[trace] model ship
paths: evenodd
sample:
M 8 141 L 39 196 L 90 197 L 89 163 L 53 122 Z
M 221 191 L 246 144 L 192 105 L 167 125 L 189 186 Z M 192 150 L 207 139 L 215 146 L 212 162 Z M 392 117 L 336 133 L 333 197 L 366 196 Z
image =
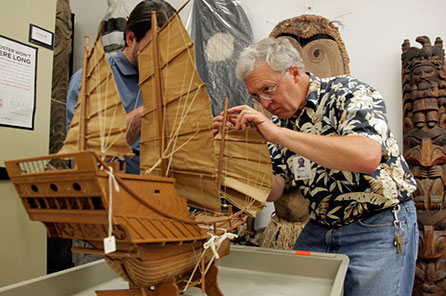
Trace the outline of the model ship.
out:
M 144 102 L 141 130 L 140 175 L 125 174 L 118 159 L 131 156 L 132 151 L 126 141 L 125 114 L 112 73 L 99 38 L 89 50 L 87 37 L 84 46 L 83 77 L 78 105 L 62 150 L 56 154 L 6 162 L 7 171 L 31 220 L 44 222 L 50 237 L 73 238 L 87 242 L 92 248 L 78 248 L 77 251 L 101 255 L 113 270 L 129 282 L 129 290 L 97 291 L 97 295 L 177 295 L 190 287 L 198 286 L 209 295 L 222 295 L 217 283 L 216 259 L 229 253 L 229 233 L 245 222 L 247 214 L 254 215 L 261 210 L 272 187 L 272 175 L 269 153 L 263 138 L 255 130 L 239 131 L 225 129 L 214 139 L 212 129 L 212 113 L 205 86 L 196 72 L 193 44 L 179 17 L 175 14 L 162 29 L 153 32 L 153 39 L 138 55 L 141 91 Z M 103 240 L 111 234 L 116 238 L 116 252 L 105 253 Z M 55 169 L 54 163 L 61 160 L 72 163 L 70 169 Z M 222 196 L 241 211 L 235 211 L 221 204 Z M 152 28 L 157 28 L 156 17 L 152 17 Z

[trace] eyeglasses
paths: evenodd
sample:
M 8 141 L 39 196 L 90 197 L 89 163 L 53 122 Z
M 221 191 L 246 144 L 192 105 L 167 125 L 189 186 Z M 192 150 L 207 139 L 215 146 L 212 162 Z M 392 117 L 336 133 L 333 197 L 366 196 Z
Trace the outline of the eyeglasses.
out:
M 282 79 L 288 71 L 288 69 L 284 71 L 281 77 L 278 81 L 274 87 L 268 87 L 261 92 L 264 94 L 250 94 L 250 98 L 258 102 L 262 99 L 269 101 L 272 101 L 278 87 Z

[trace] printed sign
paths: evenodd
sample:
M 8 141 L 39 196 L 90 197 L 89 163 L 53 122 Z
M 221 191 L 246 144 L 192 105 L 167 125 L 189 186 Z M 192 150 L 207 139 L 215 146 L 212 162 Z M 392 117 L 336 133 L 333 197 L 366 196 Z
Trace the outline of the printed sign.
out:
M 0 125 L 28 129 L 34 129 L 35 100 L 36 96 L 35 90 L 36 88 L 37 48 L 33 47 L 5 37 L 0 35 Z

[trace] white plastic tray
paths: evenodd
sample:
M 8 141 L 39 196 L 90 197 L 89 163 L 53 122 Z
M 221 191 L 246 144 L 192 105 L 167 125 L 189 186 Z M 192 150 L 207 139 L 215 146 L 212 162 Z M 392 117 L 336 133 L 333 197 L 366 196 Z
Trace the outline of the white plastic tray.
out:
M 338 254 L 312 253 L 305 255 L 298 255 L 293 251 L 288 251 L 240 246 L 232 245 L 231 254 L 218 261 L 219 271 L 218 281 L 221 289 L 225 295 L 232 296 L 245 295 L 272 296 L 283 295 L 343 296 L 343 285 L 349 261 L 347 256 Z M 128 289 L 128 284 L 114 273 L 103 260 L 94 262 L 42 277 L 0 288 L 0 296 L 7 296 L 95 296 L 95 290 Z M 200 288 L 192 288 L 182 295 L 190 296 L 203 295 Z

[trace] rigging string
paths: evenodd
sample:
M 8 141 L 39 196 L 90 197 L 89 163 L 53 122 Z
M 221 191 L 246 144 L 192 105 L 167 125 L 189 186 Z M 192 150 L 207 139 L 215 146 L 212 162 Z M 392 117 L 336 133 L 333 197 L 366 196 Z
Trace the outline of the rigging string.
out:
M 100 79 L 99 72 L 97 69 L 97 64 L 96 47 L 97 43 L 95 41 L 95 43 L 90 54 L 90 59 L 94 57 L 94 66 L 95 70 L 94 75 L 95 75 L 97 80 L 96 83 L 98 84 L 96 87 L 98 93 L 98 97 L 96 101 L 97 108 L 98 112 L 99 134 L 100 140 L 100 149 L 102 156 L 103 159 L 104 157 L 105 152 L 104 145 L 104 133 L 105 131 L 102 124 L 101 116 L 102 116 L 101 112 L 103 112 L 102 108 L 101 107 L 101 99 L 102 95 L 100 85 Z M 89 116 L 90 118 L 90 113 Z
M 245 159 L 248 159 L 248 149 L 246 143 L 247 145 L 247 138 L 249 126 L 245 131 L 245 140 L 244 138 L 245 143 L 244 156 Z M 249 208 L 252 204 L 251 199 L 248 195 L 248 193 L 245 193 L 244 204 L 244 208 Z M 250 184 L 250 180 L 249 169 L 251 168 L 245 167 L 246 175 L 246 183 L 249 184 Z
M 246 208 L 250 208 L 254 203 L 254 198 L 251 198 L 246 192 L 244 202 L 244 207 Z M 248 159 L 248 147 L 247 142 L 248 144 L 248 134 L 249 126 L 245 131 L 245 159 Z M 248 185 L 251 183 L 250 180 L 250 175 L 249 170 L 251 169 L 247 167 L 245 168 L 246 172 L 246 181 Z
M 224 152 L 222 156 L 224 159 L 224 163 L 225 169 L 223 173 L 222 171 L 222 184 L 225 182 L 223 182 L 227 176 L 229 159 L 229 154 L 226 158 L 225 155 L 228 150 L 229 142 L 229 141 L 226 140 L 224 144 Z M 227 186 L 224 186 L 224 195 L 226 198 L 227 194 Z M 229 128 L 226 132 L 226 137 L 230 136 L 229 135 L 228 130 L 229 132 Z M 226 122 L 224 122 L 222 128 L 226 128 Z M 229 120 L 229 118 L 226 119 Z
M 112 214 L 113 196 L 112 194 L 113 190 L 113 186 L 116 192 L 120 191 L 119 185 L 113 172 L 113 168 L 109 165 L 108 170 L 104 168 L 104 170 L 109 176 L 109 200 L 108 221 L 108 237 L 112 236 Z
M 162 159 L 169 158 L 168 171 L 169 171 L 172 165 L 172 159 L 173 155 L 191 140 L 199 131 L 197 130 L 195 134 L 179 147 L 175 148 L 174 151 L 170 151 L 172 146 L 175 147 L 180 133 L 180 130 L 198 94 L 203 85 L 200 85 L 192 100 L 189 104 L 191 88 L 194 87 L 193 79 L 190 79 L 188 84 L 186 81 L 187 77 L 186 78 L 187 71 L 183 71 L 183 84 L 181 84 L 181 93 L 185 93 L 185 95 L 180 96 L 178 105 L 183 108 L 177 108 L 173 126 L 176 128 L 170 130 L 170 137 L 165 149 L 165 151 L 159 160 L 150 168 L 146 169 L 145 174 L 152 172 L 157 167 L 158 167 Z M 251 182 L 251 173 L 247 166 L 246 171 L 248 184 L 253 183 L 254 186 L 261 188 L 263 186 L 255 182 Z M 253 203 L 257 200 L 249 195 L 249 199 L 244 201 L 245 206 L 255 204 Z M 183 31 L 179 30 L 185 44 L 191 43 L 187 40 Z M 191 62 L 195 61 L 191 56 L 191 51 L 186 51 Z M 229 157 L 226 157 L 225 162 L 225 168 L 228 168 Z M 164 74 L 166 73 L 170 63 L 165 64 Z M 245 146 L 245 154 L 248 154 L 248 147 Z M 224 193 L 227 195 L 227 188 L 225 185 Z M 169 75 L 163 75 L 166 80 Z M 164 103 L 163 108 L 168 107 Z M 171 41 L 169 36 L 167 42 Z M 167 46 L 165 50 L 168 50 L 169 46 Z M 184 88 L 188 88 L 186 93 Z M 248 196 L 246 191 L 244 196 Z M 164 83 L 168 83 L 167 79 Z M 167 115 L 165 111 L 163 115 Z M 167 124 L 165 120 L 163 124 Z M 261 162 L 259 158 L 257 162 Z M 266 172 L 262 175 L 266 176 Z M 224 145 L 227 146 L 228 142 Z M 167 94 L 163 94 L 164 97 Z
M 110 103 L 105 109 L 104 107 L 103 126 L 104 126 L 108 125 L 109 127 L 108 133 L 106 139 L 107 137 L 108 144 L 103 143 L 105 147 L 104 150 L 107 151 L 118 141 L 119 137 L 115 137 L 112 141 L 109 140 L 113 139 L 111 137 L 113 130 L 115 119 L 117 116 L 118 109 L 121 103 L 121 101 L 120 100 L 117 104 L 114 102 L 113 108 L 113 112 L 111 122 L 107 122 L 106 111 L 111 105 Z M 108 88 L 109 83 L 113 78 L 114 80 L 113 76 L 112 71 L 106 78 L 106 90 L 104 104 L 105 105 L 108 100 L 109 96 L 108 97 L 109 86 Z M 113 82 L 110 83 L 113 87 Z
M 260 184 L 265 184 L 265 186 L 259 185 L 258 188 L 262 188 L 265 187 L 266 189 L 267 184 L 273 180 L 270 180 L 269 182 L 265 182 L 265 181 L 268 176 L 268 170 L 263 170 L 263 176 L 262 176 Z M 272 166 L 270 158 L 269 148 L 267 147 L 266 151 L 268 155 L 267 159 L 269 160 L 268 164 L 271 168 L 272 170 Z M 260 156 L 257 162 L 259 168 L 262 164 Z M 263 144 L 267 146 L 267 143 Z M 271 184 L 272 187 L 272 182 Z
M 163 98 L 162 96 L 163 106 L 163 129 L 166 134 L 167 128 L 167 102 L 166 97 L 167 99 L 167 94 L 168 88 L 164 87 L 164 91 L 162 92 Z M 169 57 L 170 39 L 170 30 L 167 30 L 168 34 L 167 39 L 167 45 L 165 55 L 166 53 L 166 57 Z M 168 163 L 165 174 L 166 178 L 169 174 L 170 166 L 172 157 L 168 157 Z M 164 154 L 163 155 L 169 151 L 169 148 L 171 144 L 172 139 L 171 135 L 169 141 L 165 147 L 165 149 L 162 154 Z M 168 75 L 166 75 L 165 78 L 165 84 L 161 83 L 162 87 L 169 84 L 167 84 L 169 79 L 167 79 Z M 170 64 L 167 64 L 165 69 L 166 73 Z M 173 153 L 171 153 L 171 156 L 173 156 Z M 175 117 L 175 122 L 176 120 L 176 115 Z M 160 142 L 161 144 L 161 140 L 160 138 Z M 163 79 L 162 76 L 161 79 Z M 159 32 L 158 30 L 157 33 Z
M 112 141 L 111 135 L 112 135 L 115 119 L 117 116 L 118 108 L 123 105 L 119 96 L 119 93 L 116 87 L 116 91 L 119 98 L 117 102 L 112 102 L 108 106 L 104 106 L 104 113 L 102 121 L 103 121 L 103 126 L 110 126 L 106 137 L 108 144 L 104 143 L 104 152 L 109 151 L 120 138 L 119 136 L 115 137 Z M 106 91 L 105 96 L 104 105 L 106 105 L 109 98 L 108 94 L 109 90 L 109 82 L 112 86 L 112 87 L 116 85 L 114 81 L 113 72 L 106 59 L 105 55 L 102 55 L 102 63 L 107 63 L 107 67 L 111 70 L 106 76 Z M 113 112 L 111 122 L 107 122 L 107 118 L 106 114 L 105 114 L 110 107 L 113 107 Z
M 262 170 L 263 172 L 261 178 L 257 178 L 258 173 L 256 174 L 251 187 L 255 187 L 254 186 L 262 191 L 264 191 L 265 190 L 261 190 L 266 186 L 261 185 L 263 184 L 267 184 L 269 182 L 265 182 L 266 178 L 268 175 L 268 170 Z M 250 197 L 248 202 L 248 199 L 244 200 L 246 201 L 245 206 L 249 208 L 257 201 L 264 203 L 263 202 L 265 201 L 259 200 L 253 197 Z M 260 169 L 262 165 L 261 158 L 261 154 L 258 154 L 259 156 L 256 162 L 257 166 L 257 168 L 255 171 L 259 172 L 259 168 Z M 246 133 L 245 136 L 245 142 L 247 142 L 248 137 L 248 133 Z M 248 173 L 247 178 L 248 176 L 248 181 L 251 180 Z M 254 160 L 250 158 L 250 159 L 254 164 Z M 248 156 L 247 152 L 246 155 Z
M 189 95 L 190 91 L 190 86 L 189 89 L 185 95 L 181 95 L 179 98 L 178 106 L 183 106 L 181 109 L 181 113 L 178 125 L 176 124 L 178 119 L 180 108 L 177 108 L 174 120 L 173 126 L 177 127 L 170 135 L 170 140 L 166 149 L 167 150 L 169 149 L 171 144 L 174 148 L 177 142 L 180 130 L 189 110 L 186 111 L 185 106 L 187 106 L 188 104 Z M 183 81 L 182 79 L 180 94 L 184 94 L 185 76 L 188 71 L 184 68 L 183 75 Z M 173 158 L 173 154 L 170 154 L 168 166 L 166 173 L 166 175 L 170 168 Z M 170 44 L 170 30 L 168 30 L 168 44 Z M 168 51 L 169 45 L 166 49 L 166 56 L 168 56 Z M 167 64 L 166 69 L 166 73 L 169 65 Z M 163 105 L 166 109 L 167 104 Z M 166 79 L 166 86 L 168 82 Z M 184 100 L 183 104 L 180 103 Z M 190 78 L 190 83 L 192 80 Z M 194 103 L 193 103 L 188 106 L 190 106 Z
M 134 191 L 122 181 L 122 179 L 118 176 L 113 177 L 116 179 L 118 184 L 132 196 L 137 200 L 144 205 L 157 213 L 174 220 L 177 221 L 188 224 L 201 225 L 213 225 L 217 222 L 218 223 L 225 223 L 231 220 L 231 217 L 235 219 L 241 220 L 241 213 L 236 213 L 230 217 L 222 218 L 221 220 L 210 222 L 209 223 L 183 219 L 177 216 L 172 215 L 159 209 L 148 202 Z M 97 161 L 101 163 L 103 167 L 108 167 L 97 155 L 95 152 L 95 157 Z
M 230 150 L 229 149 L 229 144 L 232 140 L 238 142 L 237 137 L 231 139 L 231 133 L 228 132 L 226 137 L 225 144 L 225 149 L 224 147 L 225 152 L 223 156 L 224 158 L 224 164 L 225 168 L 224 173 L 224 178 L 228 175 L 231 155 L 229 155 Z M 251 197 L 247 191 L 244 195 L 244 199 L 242 207 L 244 209 L 249 209 L 255 202 L 255 198 Z M 244 159 L 248 161 L 248 146 L 246 145 L 248 142 L 248 132 L 246 129 L 245 136 L 245 155 Z M 224 194 L 226 198 L 230 201 L 234 202 L 238 199 L 235 195 L 232 199 L 227 192 L 228 186 L 224 186 Z M 250 169 L 247 165 L 245 168 L 246 174 L 246 184 L 257 183 L 251 181 L 249 170 Z M 257 185 L 257 187 L 261 187 L 261 185 Z
M 190 77 L 187 91 L 185 92 L 184 88 L 187 83 L 185 83 L 189 69 L 185 69 L 183 72 L 183 77 L 181 85 L 181 89 L 180 93 L 183 94 L 179 98 L 178 106 L 182 106 L 181 111 L 181 115 L 178 114 L 181 108 L 177 108 L 174 120 L 173 126 L 176 127 L 169 136 L 170 136 L 169 142 L 166 148 L 167 152 L 169 150 L 171 145 L 175 147 L 179 136 L 181 127 L 189 114 L 192 107 L 197 97 L 200 92 L 202 86 L 200 84 L 192 99 L 190 101 L 190 94 L 193 87 L 193 80 L 194 76 Z M 174 153 L 170 153 L 168 167 L 166 175 L 170 169 L 173 158 Z M 182 34 L 184 44 L 187 44 L 184 34 Z M 187 47 L 185 49 L 190 59 L 190 53 Z M 191 140 L 199 131 L 198 129 L 195 134 L 191 138 L 187 140 L 187 142 Z M 178 115 L 180 117 L 178 125 L 176 125 L 178 119 Z M 167 104 L 164 104 L 164 108 L 166 108 Z M 170 46 L 166 47 L 166 51 L 167 51 L 169 47 Z M 170 38 L 168 38 L 168 42 L 170 42 Z M 165 55 L 168 56 L 168 51 Z M 168 63 L 166 67 L 167 68 L 169 67 Z M 170 36 L 170 29 L 168 33 Z M 178 30 L 182 33 L 184 31 Z M 168 83 L 167 79 L 165 85 Z M 177 18 L 176 21 L 180 21 Z M 166 109 L 164 113 L 166 115 Z M 174 149 L 177 151 L 180 149 Z M 190 61 L 193 62 L 193 60 Z M 168 75 L 165 76 L 168 77 Z
M 106 140 L 105 133 L 105 129 L 106 124 L 105 123 L 106 115 L 105 113 L 107 112 L 105 107 L 107 98 L 108 98 L 109 77 L 105 77 L 105 96 L 103 102 L 100 98 L 101 98 L 102 91 L 100 87 L 99 89 L 99 93 L 98 104 L 101 108 L 97 110 L 101 110 L 100 118 L 99 119 L 101 130 L 101 135 L 102 133 L 101 140 L 101 151 L 104 155 L 102 156 L 105 157 L 106 149 L 106 141 L 108 141 L 108 134 Z M 97 71 L 100 80 L 100 75 L 99 71 Z M 114 126 L 111 122 L 110 127 Z M 114 121 L 114 117 L 113 115 L 112 121 Z M 103 104 L 104 106 L 101 105 Z
M 213 235 L 212 233 L 208 233 L 210 236 L 209 240 L 203 244 L 203 250 L 201 255 L 191 274 L 191 275 L 187 281 L 185 286 L 182 292 L 186 291 L 194 276 L 197 269 L 200 265 L 201 260 L 205 255 L 206 251 L 210 248 L 213 254 L 206 267 L 203 274 L 207 273 L 214 260 L 218 260 L 220 257 L 218 251 L 225 240 L 228 239 L 232 240 L 238 237 L 236 234 L 226 232 L 226 229 L 220 229 L 225 231 L 220 235 Z M 200 281 L 199 283 L 201 283 L 201 279 Z
M 102 154 L 102 158 L 104 158 L 108 152 L 120 138 L 115 136 L 113 140 L 111 136 L 113 133 L 114 123 L 117 116 L 118 109 L 121 105 L 121 101 L 117 102 L 111 102 L 107 105 L 109 97 L 109 86 L 113 87 L 113 82 L 109 82 L 113 79 L 113 74 L 111 71 L 107 71 L 103 79 L 99 70 L 101 68 L 98 64 L 98 57 L 97 46 L 99 41 L 96 41 L 89 58 L 94 58 L 94 67 L 95 65 L 94 73 L 97 85 L 96 87 L 98 95 L 96 100 L 98 113 L 99 132 L 100 142 L 100 150 Z M 100 55 L 99 59 L 99 63 L 107 63 L 106 65 L 111 69 L 106 59 L 105 55 Z M 113 106 L 113 113 L 111 114 L 111 121 L 108 120 L 107 115 L 108 109 Z M 105 94 L 103 91 L 101 85 L 105 83 Z M 137 104 L 139 97 L 139 92 L 136 104 Z M 106 130 L 108 125 L 108 132 Z
M 184 111 L 180 118 L 180 121 L 175 131 L 171 136 L 167 146 L 166 148 L 166 152 L 168 151 L 171 145 L 175 147 L 177 139 L 178 139 L 180 130 L 185 120 L 191 109 L 198 94 L 198 90 L 194 96 L 191 103 L 189 105 L 188 103 L 188 108 Z M 196 130 L 196 132 L 179 147 L 182 147 L 195 137 L 200 131 L 201 130 Z M 175 148 L 174 150 L 175 152 L 170 153 L 168 157 L 169 159 L 169 163 L 168 168 L 170 168 L 170 164 L 171 164 L 174 153 L 181 149 Z M 189 97 L 188 95 L 186 101 L 185 106 L 187 103 L 187 101 Z M 186 94 L 189 95 L 190 91 Z M 168 169 L 166 173 L 170 170 Z
M 162 157 L 157 160 L 157 161 L 152 167 L 145 170 L 144 174 L 149 174 L 161 163 L 162 159 L 172 157 L 173 153 L 174 154 L 185 146 L 198 132 L 197 130 L 189 139 L 187 139 L 185 143 L 178 147 L 168 154 L 166 155 L 163 153 Z
M 175 140 L 174 146 L 175 146 L 176 140 L 174 134 L 169 135 L 169 140 L 160 157 L 157 161 L 152 167 L 145 170 L 144 174 L 150 174 L 155 168 L 159 166 L 163 159 L 169 158 L 169 163 L 166 172 L 166 176 L 167 176 L 170 168 L 171 162 L 172 157 L 175 152 L 180 149 L 173 149 L 172 153 L 168 153 L 168 152 L 174 140 Z M 163 97 L 162 98 L 163 104 L 162 109 L 163 107 L 163 129 L 166 130 L 167 128 L 167 122 L 166 118 L 167 110 L 166 94 L 167 88 L 164 88 L 164 90 L 162 93 Z M 168 32 L 169 34 L 167 39 L 168 41 L 166 49 L 166 57 L 169 57 L 170 31 L 169 29 Z M 178 131 L 181 126 L 180 124 L 175 132 L 175 135 L 178 134 Z M 164 85 L 167 85 L 168 81 L 167 80 L 168 75 L 165 75 L 166 79 Z M 167 64 L 164 70 L 166 73 L 169 65 Z M 173 127 L 174 126 L 177 118 L 176 114 Z M 160 65 L 160 69 L 162 69 L 164 65 Z M 178 113 L 178 108 L 177 111 Z M 161 141 L 160 144 L 161 146 Z
M 161 163 L 162 159 L 169 159 L 168 168 L 166 174 L 170 169 L 173 159 L 173 155 L 181 149 L 198 134 L 201 130 L 196 130 L 194 134 L 189 138 L 180 146 L 175 148 L 170 147 L 175 147 L 180 133 L 180 130 L 184 123 L 193 106 L 202 86 L 200 85 L 191 100 L 190 98 L 190 94 L 193 87 L 193 79 L 189 79 L 188 88 L 186 92 L 184 90 L 185 80 L 186 80 L 188 71 L 183 71 L 183 79 L 182 88 L 180 93 L 185 95 L 180 96 L 178 105 L 183 107 L 181 110 L 181 114 L 177 114 L 180 112 L 180 108 L 177 108 L 173 126 L 177 128 L 172 130 L 169 136 L 169 140 L 163 153 L 163 154 L 152 167 L 145 170 L 144 174 L 150 174 Z M 163 106 L 164 110 L 164 116 L 166 116 L 167 101 Z M 192 58 L 189 51 L 186 47 L 186 51 L 190 59 Z M 170 65 L 167 64 L 165 72 Z M 166 46 L 166 52 L 169 48 L 169 46 Z M 184 41 L 186 41 L 183 34 L 182 36 Z M 166 80 L 164 84 L 167 85 L 168 81 Z M 185 101 L 184 103 L 180 102 L 184 99 Z M 168 123 L 164 119 L 164 124 Z M 163 96 L 166 96 L 166 93 L 163 93 Z M 170 42 L 170 38 L 168 38 L 168 42 Z M 166 74 L 165 77 L 169 77 Z M 173 150 L 169 153 L 167 152 Z M 168 53 L 165 54 L 168 56 Z
M 169 142 L 166 150 L 169 150 L 171 143 L 175 148 L 180 134 L 180 130 L 188 116 L 198 96 L 202 92 L 203 82 L 198 86 L 192 98 L 190 95 L 194 86 L 194 79 L 198 74 L 195 67 L 191 69 L 188 68 L 183 71 L 183 76 L 181 86 L 181 95 L 178 100 L 178 105 L 183 108 L 177 108 L 173 125 L 176 129 L 171 133 Z M 188 44 L 192 43 L 191 42 L 190 38 L 187 38 L 183 30 L 178 30 L 181 34 L 183 42 L 186 46 L 184 49 L 190 62 L 185 64 L 189 67 L 190 65 L 194 66 L 195 62 L 191 55 Z M 197 129 L 195 132 L 183 145 L 183 146 L 195 137 L 198 133 L 203 131 L 197 125 Z M 167 172 L 169 171 L 172 164 L 174 153 L 170 153 Z M 203 196 L 203 174 L 200 174 L 200 181 L 199 183 L 201 192 L 201 196 Z M 174 18 L 175 22 L 180 22 L 179 18 Z M 188 76 L 187 74 L 192 71 L 193 76 Z M 189 83 L 186 82 L 189 77 Z M 168 38 L 168 42 L 170 42 L 170 38 Z M 166 47 L 166 51 L 170 47 Z M 168 52 L 166 52 L 166 56 L 168 56 Z M 176 148 L 177 152 L 180 149 Z M 166 69 L 169 65 L 167 63 Z M 170 36 L 170 30 L 168 32 Z M 185 90 L 186 86 L 188 90 Z
M 94 64 L 95 68 L 94 70 L 94 74 L 96 77 L 96 83 L 97 83 L 96 87 L 98 95 L 97 96 L 96 102 L 98 113 L 99 132 L 100 142 L 100 150 L 102 155 L 101 155 L 104 160 L 105 157 L 106 150 L 105 147 L 105 130 L 103 122 L 103 118 L 105 117 L 103 114 L 105 108 L 102 108 L 102 98 L 103 96 L 102 91 L 100 86 L 101 82 L 101 79 L 100 74 L 98 70 L 97 64 L 97 60 L 96 49 L 97 41 L 96 41 L 91 52 L 92 56 L 94 59 Z M 108 89 L 108 80 L 106 76 L 106 92 Z

